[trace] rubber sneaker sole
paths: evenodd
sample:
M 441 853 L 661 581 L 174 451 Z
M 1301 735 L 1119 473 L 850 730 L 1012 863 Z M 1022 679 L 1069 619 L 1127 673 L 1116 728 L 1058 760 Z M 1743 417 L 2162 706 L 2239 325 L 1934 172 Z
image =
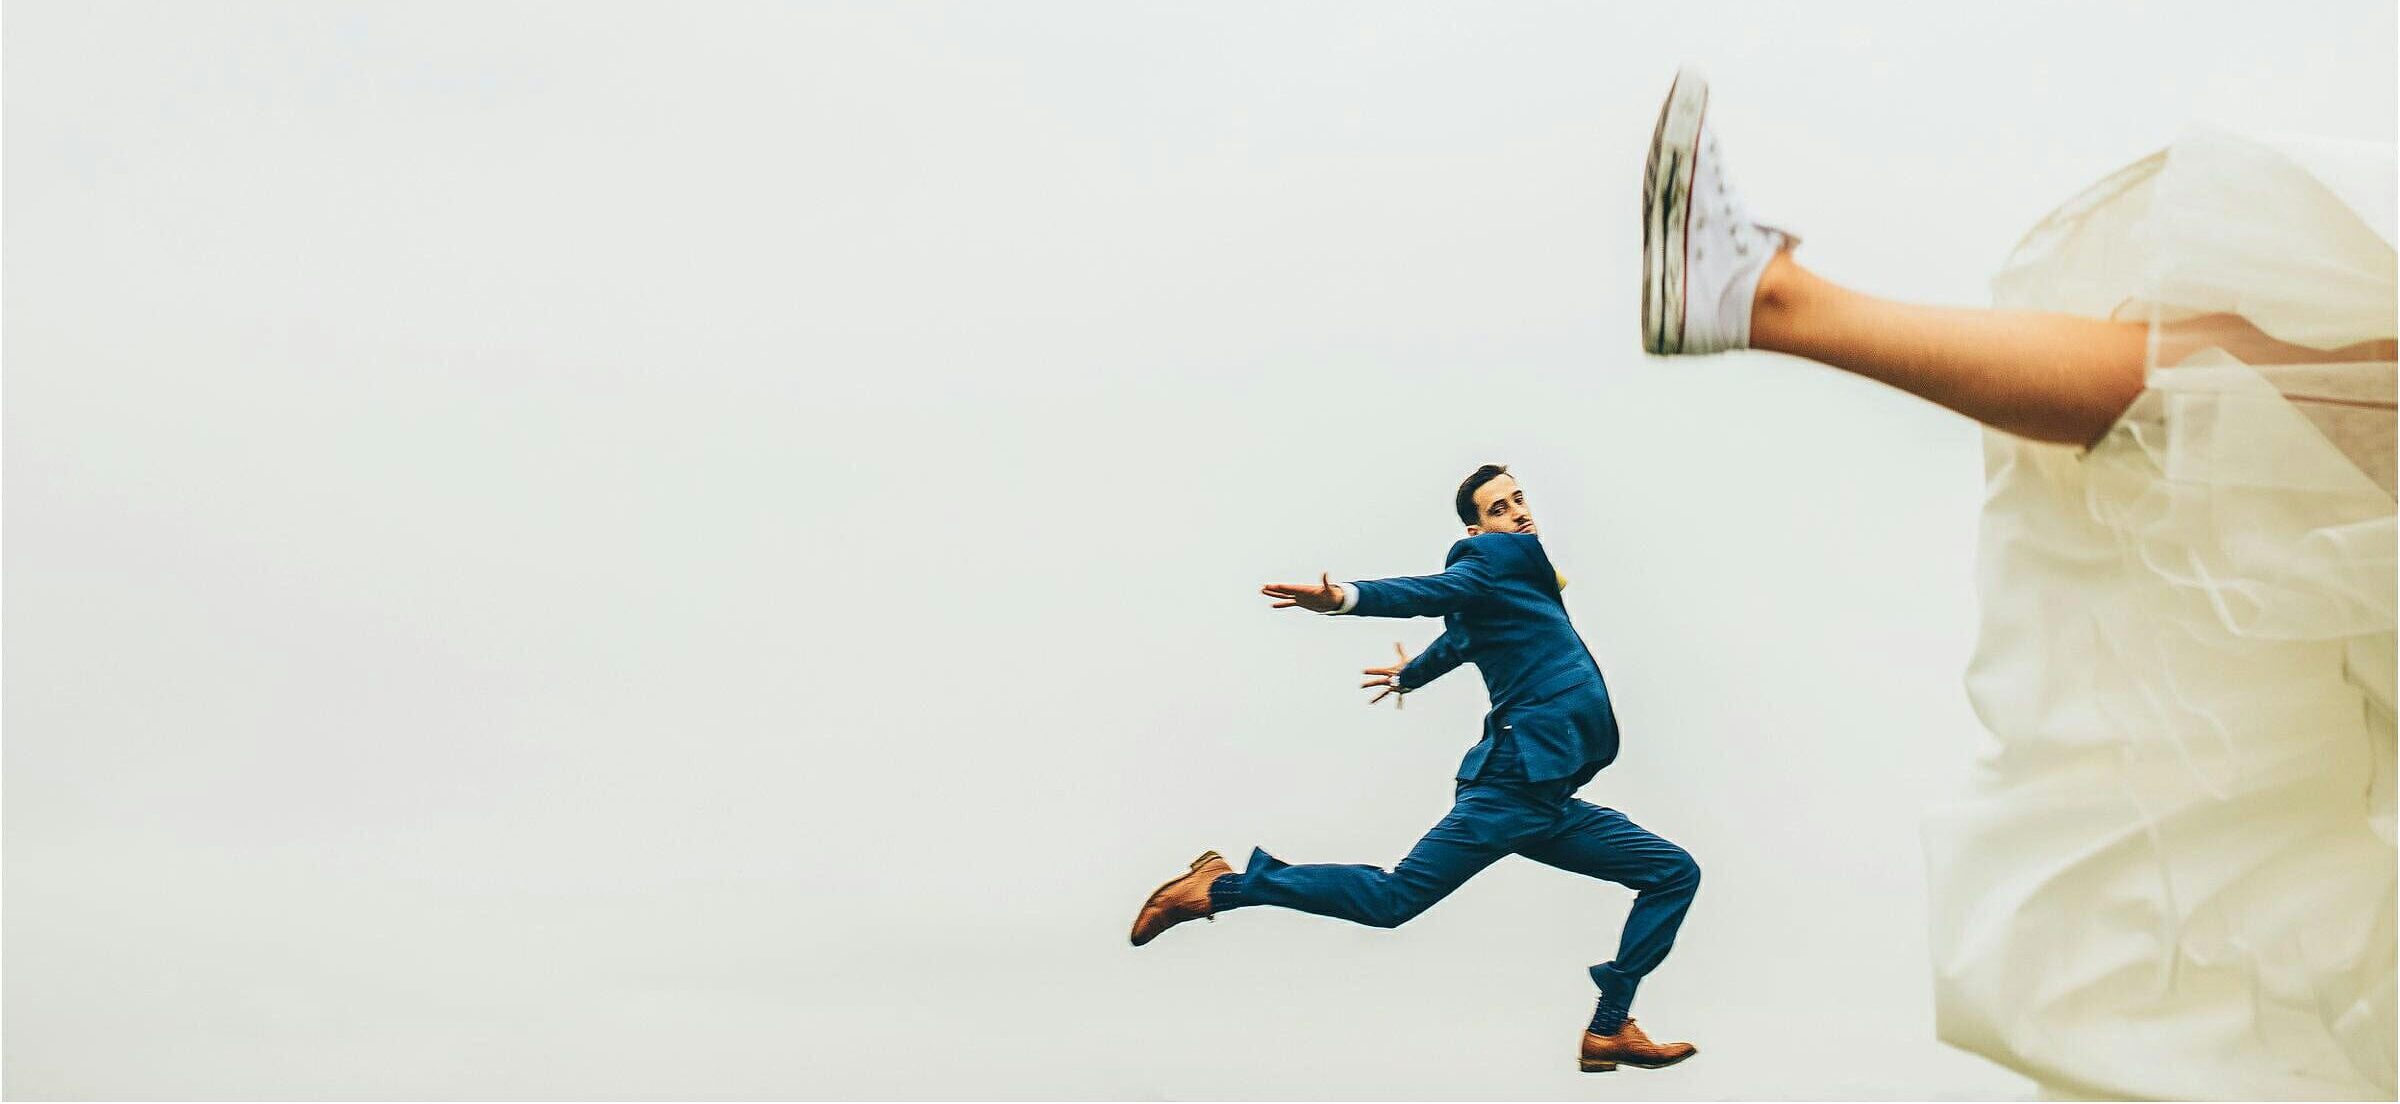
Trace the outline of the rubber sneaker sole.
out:
M 1643 197 L 1643 269 L 1642 322 L 1646 352 L 1663 355 L 1680 353 L 1684 345 L 1687 289 L 1687 242 L 1700 136 L 1708 100 L 1707 80 L 1693 67 L 1679 69 L 1659 115 L 1645 163 Z

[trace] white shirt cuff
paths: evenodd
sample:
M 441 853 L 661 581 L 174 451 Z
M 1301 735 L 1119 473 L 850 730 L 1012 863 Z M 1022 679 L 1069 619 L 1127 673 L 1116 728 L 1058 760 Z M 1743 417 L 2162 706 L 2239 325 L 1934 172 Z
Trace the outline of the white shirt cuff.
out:
M 1328 611 L 1328 615 L 1335 615 L 1346 614 L 1352 611 L 1356 606 L 1360 592 L 1358 582 L 1345 582 L 1337 585 L 1344 591 L 1344 597 L 1341 604 L 1334 610 Z

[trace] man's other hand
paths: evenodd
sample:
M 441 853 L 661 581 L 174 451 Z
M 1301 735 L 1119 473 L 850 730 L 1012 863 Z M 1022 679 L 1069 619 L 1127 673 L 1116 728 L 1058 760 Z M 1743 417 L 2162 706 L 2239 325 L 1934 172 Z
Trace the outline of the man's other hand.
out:
M 1404 708 L 1406 690 L 1400 688 L 1399 675 L 1411 660 L 1400 643 L 1395 642 L 1394 648 L 1399 658 L 1397 663 L 1388 667 L 1372 667 L 1363 669 L 1362 673 L 1372 677 L 1360 684 L 1362 689 L 1371 688 L 1378 690 L 1367 702 L 1371 705 L 1378 703 L 1386 696 L 1394 696 L 1395 708 Z

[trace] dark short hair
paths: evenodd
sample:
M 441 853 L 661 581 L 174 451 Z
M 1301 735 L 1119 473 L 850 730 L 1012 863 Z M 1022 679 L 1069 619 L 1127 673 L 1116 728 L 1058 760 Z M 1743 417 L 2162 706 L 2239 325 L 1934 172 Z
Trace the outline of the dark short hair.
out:
M 1500 476 L 1508 474 L 1506 465 L 1486 464 L 1479 467 L 1460 484 L 1455 497 L 1455 507 L 1462 524 L 1472 526 L 1480 524 L 1474 502 L 1474 495 L 1481 486 Z

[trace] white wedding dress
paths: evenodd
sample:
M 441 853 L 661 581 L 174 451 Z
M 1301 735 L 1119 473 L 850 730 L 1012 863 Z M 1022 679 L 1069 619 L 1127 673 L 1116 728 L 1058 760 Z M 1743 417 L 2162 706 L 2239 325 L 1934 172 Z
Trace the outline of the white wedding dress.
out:
M 1987 434 L 1988 497 L 1980 548 L 1981 629 L 1966 688 L 1995 742 L 1963 797 L 1931 815 L 1926 828 L 1940 1037 L 2035 1078 L 2050 1095 L 2103 1097 L 2393 1099 L 2395 1091 L 2394 608 L 2394 164 L 2392 147 L 2200 133 L 2107 178 L 2053 213 L 2022 242 L 1995 281 L 1996 305 L 2154 324 L 2149 386 L 2106 437 L 2087 451 Z

